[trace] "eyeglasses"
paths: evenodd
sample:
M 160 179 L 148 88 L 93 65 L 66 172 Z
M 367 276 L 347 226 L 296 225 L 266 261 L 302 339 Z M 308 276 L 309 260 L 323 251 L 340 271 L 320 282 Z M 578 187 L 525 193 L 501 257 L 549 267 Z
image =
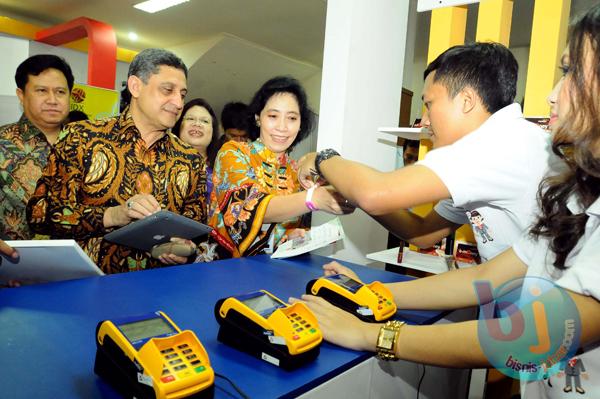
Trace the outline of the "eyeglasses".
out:
M 187 116 L 189 117 L 184 117 L 183 121 L 188 124 L 205 125 L 209 125 L 213 122 L 212 121 L 206 118 L 198 118 Z

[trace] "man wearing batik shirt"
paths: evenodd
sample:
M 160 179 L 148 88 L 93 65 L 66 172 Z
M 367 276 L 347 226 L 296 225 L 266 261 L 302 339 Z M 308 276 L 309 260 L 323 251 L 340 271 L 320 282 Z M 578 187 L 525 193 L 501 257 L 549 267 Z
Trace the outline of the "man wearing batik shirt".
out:
M 28 200 L 33 192 L 46 164 L 49 152 L 57 139 L 63 123 L 69 113 L 69 99 L 74 80 L 70 66 L 59 56 L 43 54 L 33 56 L 22 62 L 16 70 L 15 79 L 17 87 L 16 92 L 24 112 L 18 122 L 0 127 L 0 237 L 11 239 L 30 239 L 31 233 L 25 215 L 25 208 Z
M 103 121 L 81 121 L 68 125 L 51 153 L 46 167 L 27 208 L 27 217 L 33 230 L 57 238 L 75 238 L 90 257 L 107 274 L 159 267 L 167 264 L 186 263 L 188 258 L 165 253 L 158 259 L 153 259 L 149 253 L 105 241 L 103 237 L 108 232 L 164 209 L 172 211 L 202 222 L 206 220 L 204 163 L 201 156 L 190 146 L 182 142 L 168 131 L 181 115 L 186 91 L 187 68 L 177 56 L 165 50 L 147 49 L 138 54 L 131 63 L 128 75 L 128 89 L 132 96 L 130 105 L 120 116 Z

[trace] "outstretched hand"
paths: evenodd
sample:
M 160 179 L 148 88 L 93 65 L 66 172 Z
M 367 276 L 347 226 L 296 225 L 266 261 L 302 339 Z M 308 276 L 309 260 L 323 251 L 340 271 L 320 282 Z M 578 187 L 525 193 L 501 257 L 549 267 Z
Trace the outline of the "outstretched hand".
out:
M 303 302 L 308 306 L 318 320 L 319 326 L 323 334 L 324 339 L 330 342 L 350 349 L 374 351 L 380 327 L 380 324 L 367 323 L 360 320 L 351 314 L 334 306 L 322 298 L 310 295 L 302 295 L 301 299 L 293 298 L 289 298 L 289 303 Z
M 337 274 L 342 274 L 347 276 L 357 281 L 362 282 L 356 273 L 347 267 L 342 265 L 335 261 L 333 261 L 324 265 L 323 264 L 324 275 L 329 276 Z
M 298 179 L 301 185 L 306 189 L 308 189 L 314 185 L 315 185 L 315 178 L 318 176 L 316 171 L 315 164 L 316 152 L 312 152 L 306 154 L 299 159 L 298 164 Z

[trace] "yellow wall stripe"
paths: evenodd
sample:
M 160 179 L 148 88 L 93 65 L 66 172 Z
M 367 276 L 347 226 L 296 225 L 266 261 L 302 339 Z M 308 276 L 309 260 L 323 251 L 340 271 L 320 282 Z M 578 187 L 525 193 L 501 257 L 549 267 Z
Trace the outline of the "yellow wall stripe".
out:
M 560 76 L 558 68 L 561 56 L 566 44 L 566 39 L 571 0 L 535 0 L 530 51 L 524 100 L 524 115 L 529 116 L 547 116 L 549 112 L 549 107 L 546 101 L 547 96 Z
M 487 42 L 491 41 L 500 43 L 508 47 L 509 43 L 511 27 L 513 4 L 513 0 L 482 0 L 479 5 L 478 10 L 478 15 L 476 37 L 476 41 L 481 42 Z

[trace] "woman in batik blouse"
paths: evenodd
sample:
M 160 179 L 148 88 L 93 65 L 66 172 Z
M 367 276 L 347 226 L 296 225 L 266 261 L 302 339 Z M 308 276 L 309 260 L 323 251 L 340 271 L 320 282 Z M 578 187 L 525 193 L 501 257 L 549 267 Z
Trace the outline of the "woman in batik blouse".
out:
M 200 255 L 197 261 L 246 256 L 272 252 L 282 241 L 303 235 L 301 216 L 314 210 L 319 210 L 334 214 L 341 214 L 350 210 L 343 198 L 330 187 L 318 187 L 309 193 L 302 190 L 297 178 L 296 163 L 289 157 L 289 151 L 310 133 L 313 123 L 313 113 L 308 107 L 305 92 L 297 80 L 289 77 L 277 77 L 268 81 L 257 91 L 248 109 L 251 122 L 249 128 L 251 142 L 241 142 L 229 141 L 222 146 L 215 162 L 213 174 L 213 189 L 209 214 L 209 224 L 214 228 L 210 242 L 199 245 Z

